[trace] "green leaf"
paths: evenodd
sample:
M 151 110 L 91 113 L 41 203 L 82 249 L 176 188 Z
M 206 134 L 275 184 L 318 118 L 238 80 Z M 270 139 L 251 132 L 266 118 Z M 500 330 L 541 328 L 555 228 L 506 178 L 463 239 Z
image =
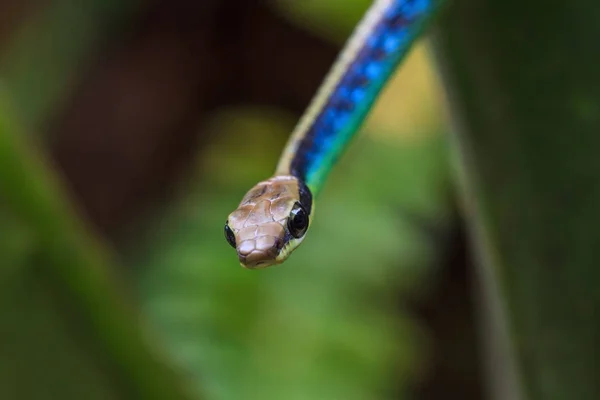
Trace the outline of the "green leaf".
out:
M 4 239 L 0 243 L 0 311 L 2 318 L 0 329 L 0 352 L 6 361 L 0 371 L 0 398 L 73 399 L 139 398 L 150 399 L 181 399 L 188 398 L 154 341 L 148 335 L 132 306 L 119 291 L 111 274 L 112 260 L 102 245 L 91 236 L 62 190 L 60 182 L 40 153 L 24 142 L 23 128 L 15 121 L 13 112 L 4 99 L 0 97 L 0 215 Z
M 486 262 L 483 271 L 487 288 L 498 288 L 500 312 L 507 315 L 509 336 L 526 398 L 550 400 L 574 399 L 583 400 L 599 399 L 598 362 L 600 355 L 600 296 L 599 283 L 600 203 L 600 85 L 598 40 L 600 36 L 600 2 L 589 0 L 560 1 L 456 0 L 449 8 L 437 36 L 442 64 L 458 131 L 458 149 L 465 180 L 465 202 L 471 215 L 474 235 Z M 498 375 L 506 371 L 496 365 Z
M 181 201 L 147 227 L 149 234 L 145 242 L 131 258 L 141 272 L 140 296 L 146 312 L 179 364 L 202 384 L 209 398 L 222 399 L 385 399 L 388 391 L 406 391 L 404 383 L 420 365 L 424 334 L 419 331 L 410 317 L 398 307 L 397 292 L 424 278 L 431 248 L 418 229 L 402 218 L 403 211 L 433 217 L 443 222 L 445 197 L 441 188 L 446 185 L 445 142 L 438 136 L 419 144 L 405 145 L 366 137 L 360 138 L 333 173 L 327 187 L 317 201 L 314 224 L 304 244 L 283 265 L 260 271 L 242 270 L 234 252 L 223 237 L 223 225 L 227 215 L 239 202 L 245 190 L 271 173 L 279 150 L 268 150 L 277 129 L 290 129 L 273 123 L 272 114 L 228 113 L 218 125 L 218 146 L 206 148 L 199 158 L 207 162 L 221 155 L 217 165 L 222 169 L 232 168 L 235 177 L 222 171 L 192 181 L 192 187 L 185 187 Z M 252 137 L 251 151 L 240 145 Z

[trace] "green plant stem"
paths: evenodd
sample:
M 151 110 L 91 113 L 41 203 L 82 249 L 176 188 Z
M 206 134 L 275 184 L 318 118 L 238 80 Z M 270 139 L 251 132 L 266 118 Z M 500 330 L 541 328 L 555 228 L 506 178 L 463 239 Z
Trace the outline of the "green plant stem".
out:
M 189 398 L 177 381 L 175 374 L 161 361 L 159 353 L 152 346 L 134 313 L 109 277 L 111 261 L 100 244 L 94 240 L 80 221 L 62 190 L 60 182 L 40 153 L 24 142 L 23 130 L 14 119 L 7 103 L 0 98 L 0 201 L 32 232 L 35 239 L 37 267 L 58 286 L 57 290 L 68 299 L 86 332 L 98 346 L 100 355 L 127 388 L 128 398 L 153 399 L 180 399 Z

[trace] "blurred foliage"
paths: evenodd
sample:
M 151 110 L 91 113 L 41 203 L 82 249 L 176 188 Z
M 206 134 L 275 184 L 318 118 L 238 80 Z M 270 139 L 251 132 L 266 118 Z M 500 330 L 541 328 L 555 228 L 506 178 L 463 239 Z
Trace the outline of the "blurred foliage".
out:
M 507 355 L 514 356 L 525 398 L 550 400 L 569 399 L 588 400 L 600 398 L 598 363 L 600 356 L 600 301 L 598 261 L 600 182 L 598 163 L 600 120 L 600 86 L 598 40 L 600 36 L 600 3 L 591 0 L 561 1 L 530 1 L 465 0 L 452 7 L 441 23 L 438 38 L 441 58 L 449 85 L 454 116 L 460 127 L 458 140 L 463 172 L 465 204 L 484 262 L 481 273 L 486 289 L 497 296 L 488 313 L 497 309 L 506 317 L 511 342 L 510 351 L 491 353 L 488 358 L 500 394 L 508 382 L 503 363 Z M 495 338 L 505 325 L 502 319 L 493 325 L 488 335 Z
M 430 219 L 443 224 L 449 185 L 444 142 L 437 119 L 430 116 L 437 111 L 436 97 L 415 95 L 434 92 L 435 84 L 422 49 L 414 59 L 411 73 L 393 83 L 365 128 L 371 134 L 360 138 L 336 170 L 316 207 L 317 219 L 305 244 L 285 266 L 257 273 L 243 270 L 222 236 L 223 220 L 250 186 L 271 173 L 294 119 L 275 109 L 238 108 L 220 111 L 203 134 L 215 138 L 199 152 L 196 177 L 181 183 L 179 200 L 165 209 L 155 209 L 121 258 L 140 274 L 134 277 L 142 312 L 140 324 L 132 323 L 135 310 L 112 287 L 116 265 L 103 244 L 86 235 L 90 228 L 81 223 L 43 157 L 22 140 L 26 130 L 15 121 L 26 120 L 33 127 L 43 123 L 62 102 L 85 64 L 132 6 L 116 7 L 116 3 L 93 3 L 81 9 L 60 1 L 41 9 L 19 29 L 0 62 L 3 83 L 18 112 L 3 104 L 0 131 L 0 217 L 4 228 L 0 242 L 3 264 L 10 267 L 2 270 L 3 301 L 2 355 L 19 362 L 7 364 L 0 378 L 1 398 L 176 398 L 185 394 L 165 366 L 174 365 L 186 374 L 198 394 L 213 398 L 337 398 L 360 399 L 386 398 L 407 390 L 406 382 L 414 382 L 427 363 L 427 335 L 404 310 L 399 293 L 417 290 L 429 272 L 426 267 L 433 257 L 431 239 L 414 220 Z M 339 23 L 338 38 L 345 37 L 366 6 L 364 1 L 342 10 L 333 1 L 330 9 Z M 382 108 L 391 102 L 404 102 L 408 121 L 400 130 L 394 122 L 395 107 Z M 150 338 L 143 338 L 144 321 L 150 323 Z M 40 385 L 27 384 L 34 378 Z
M 145 245 L 137 251 L 142 278 L 142 303 L 178 360 L 194 373 L 212 398 L 278 399 L 336 398 L 359 399 L 386 398 L 392 381 L 401 387 L 424 359 L 420 350 L 427 338 L 402 310 L 397 291 L 414 289 L 428 272 L 424 267 L 430 259 L 431 243 L 419 226 L 409 224 L 407 216 L 428 216 L 443 221 L 447 182 L 444 143 L 439 136 L 417 144 L 406 145 L 397 140 L 363 137 L 336 169 L 316 208 L 317 218 L 305 243 L 283 266 L 257 272 L 241 270 L 234 253 L 222 237 L 224 218 L 239 202 L 244 190 L 261 178 L 270 175 L 278 154 L 269 144 L 277 129 L 289 130 L 290 124 L 276 124 L 272 113 L 231 110 L 215 121 L 218 143 L 199 156 L 215 164 L 205 169 L 206 174 L 185 188 L 182 201 L 152 226 Z M 248 138 L 252 138 L 250 146 L 240 145 Z
M 360 19 L 371 2 L 368 0 L 329 0 L 325 1 L 315 0 L 306 0 L 301 2 L 292 0 L 273 0 L 273 5 L 277 7 L 278 11 L 285 17 L 302 28 L 325 39 L 339 42 L 343 42 L 347 39 L 348 35 Z
M 0 253 L 5 261 L 12 262 L 2 274 L 3 295 L 0 353 L 7 356 L 0 394 L 4 398 L 79 398 L 92 388 L 94 398 L 119 398 L 118 394 L 146 398 L 186 398 L 172 381 L 172 375 L 150 347 L 138 325 L 133 323 L 133 310 L 118 293 L 111 278 L 110 257 L 104 252 L 101 244 L 86 234 L 84 225 L 61 190 L 62 185 L 32 143 L 25 141 L 23 130 L 7 102 L 0 98 L 0 216 L 5 230 L 12 233 L 10 240 L 0 241 Z M 31 385 L 29 379 L 35 379 L 38 385 Z
M 197 398 L 222 399 L 365 399 L 406 398 L 430 361 L 429 333 L 412 317 L 402 299 L 427 287 L 435 253 L 429 225 L 439 228 L 447 223 L 453 185 L 440 116 L 440 91 L 423 47 L 417 47 L 380 99 L 361 134 L 333 172 L 316 205 L 316 220 L 306 241 L 284 266 L 259 271 L 243 270 L 223 237 L 223 222 L 250 186 L 271 175 L 286 136 L 296 120 L 279 109 L 249 105 L 217 110 L 199 135 L 205 137 L 190 175 L 180 181 L 176 199 L 151 210 L 142 224 L 131 227 L 128 246 L 117 257 L 83 220 L 31 134 L 50 120 L 83 76 L 85 64 L 102 55 L 103 41 L 127 28 L 128 17 L 139 2 L 92 1 L 82 5 L 60 0 L 42 5 L 19 27 L 0 58 L 0 264 L 0 353 L 5 361 L 0 369 L 0 399 L 186 398 L 189 384 Z M 463 0 L 446 19 L 440 38 L 455 86 L 450 101 L 467 132 L 459 138 L 466 174 L 465 211 L 475 213 L 477 243 L 489 264 L 485 290 L 494 291 L 497 282 L 502 295 L 495 309 L 483 301 L 492 318 L 506 310 L 526 391 L 534 399 L 598 398 L 595 370 L 598 335 L 593 312 L 599 307 L 594 253 L 597 187 L 595 139 L 600 105 L 594 53 L 599 7 L 587 0 L 566 3 L 531 0 L 516 16 L 517 2 Z M 368 0 L 270 1 L 279 14 L 306 31 L 341 45 L 368 5 Z M 120 265 L 132 266 L 131 289 L 115 273 Z M 502 364 L 492 373 L 502 379 L 508 370 Z
M 44 7 L 40 7 L 33 16 L 29 17 L 15 34 L 0 58 L 0 75 L 5 86 L 23 119 L 31 123 L 40 122 L 59 106 L 77 80 L 82 68 L 98 50 L 106 36 L 117 29 L 125 18 L 135 7 L 137 1 L 90 1 L 83 3 L 77 3 L 67 0 L 57 0 Z
M 411 222 L 422 217 L 443 224 L 449 187 L 444 141 L 431 111 L 439 110 L 435 95 L 424 102 L 420 94 L 434 92 L 436 88 L 422 48 L 412 58 L 412 73 L 392 84 L 367 125 L 370 135 L 360 138 L 334 172 L 316 207 L 317 219 L 305 243 L 284 266 L 258 272 L 242 271 L 233 252 L 221 236 L 224 220 L 250 186 L 272 174 L 286 134 L 295 121 L 271 109 L 232 109 L 215 116 L 212 127 L 203 133 L 216 139 L 200 153 L 197 178 L 181 184 L 181 200 L 147 226 L 144 241 L 130 254 L 130 263 L 142 271 L 140 291 L 142 304 L 174 356 L 210 398 L 279 399 L 336 398 L 359 399 L 387 398 L 406 387 L 407 381 L 416 381 L 419 368 L 425 368 L 427 336 L 402 309 L 399 292 L 417 289 L 423 283 L 431 257 L 431 237 Z M 353 6 L 322 2 L 340 22 L 339 38 L 345 36 L 367 6 L 364 0 Z M 427 114 L 406 115 L 414 121 L 398 130 L 398 109 L 383 106 L 402 102 L 409 111 L 429 107 Z M 317 3 L 294 4 L 292 15 L 308 14 Z M 326 15 L 320 7 L 314 15 Z

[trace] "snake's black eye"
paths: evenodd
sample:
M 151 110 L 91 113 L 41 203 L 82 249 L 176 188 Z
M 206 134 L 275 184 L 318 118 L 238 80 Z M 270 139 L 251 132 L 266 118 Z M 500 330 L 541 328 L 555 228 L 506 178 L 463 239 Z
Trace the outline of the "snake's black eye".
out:
M 307 212 L 301 204 L 297 202 L 294 206 L 292 210 L 288 219 L 288 227 L 290 234 L 296 238 L 302 237 L 305 233 L 308 227 L 309 223 L 309 218 Z
M 234 248 L 236 248 L 236 241 L 235 236 L 233 232 L 229 226 L 228 223 L 226 223 L 224 229 L 225 237 L 228 243 Z

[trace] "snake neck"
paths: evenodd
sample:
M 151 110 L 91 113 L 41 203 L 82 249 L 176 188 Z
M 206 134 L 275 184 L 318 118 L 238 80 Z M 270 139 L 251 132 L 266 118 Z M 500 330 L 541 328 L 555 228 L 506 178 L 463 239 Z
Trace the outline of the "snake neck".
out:
M 279 162 L 276 174 L 285 175 L 293 175 L 306 184 L 314 195 L 320 191 L 328 174 L 359 129 L 384 85 L 406 54 L 426 23 L 443 0 L 377 0 L 372 5 L 350 38 L 304 115 L 295 128 Z

